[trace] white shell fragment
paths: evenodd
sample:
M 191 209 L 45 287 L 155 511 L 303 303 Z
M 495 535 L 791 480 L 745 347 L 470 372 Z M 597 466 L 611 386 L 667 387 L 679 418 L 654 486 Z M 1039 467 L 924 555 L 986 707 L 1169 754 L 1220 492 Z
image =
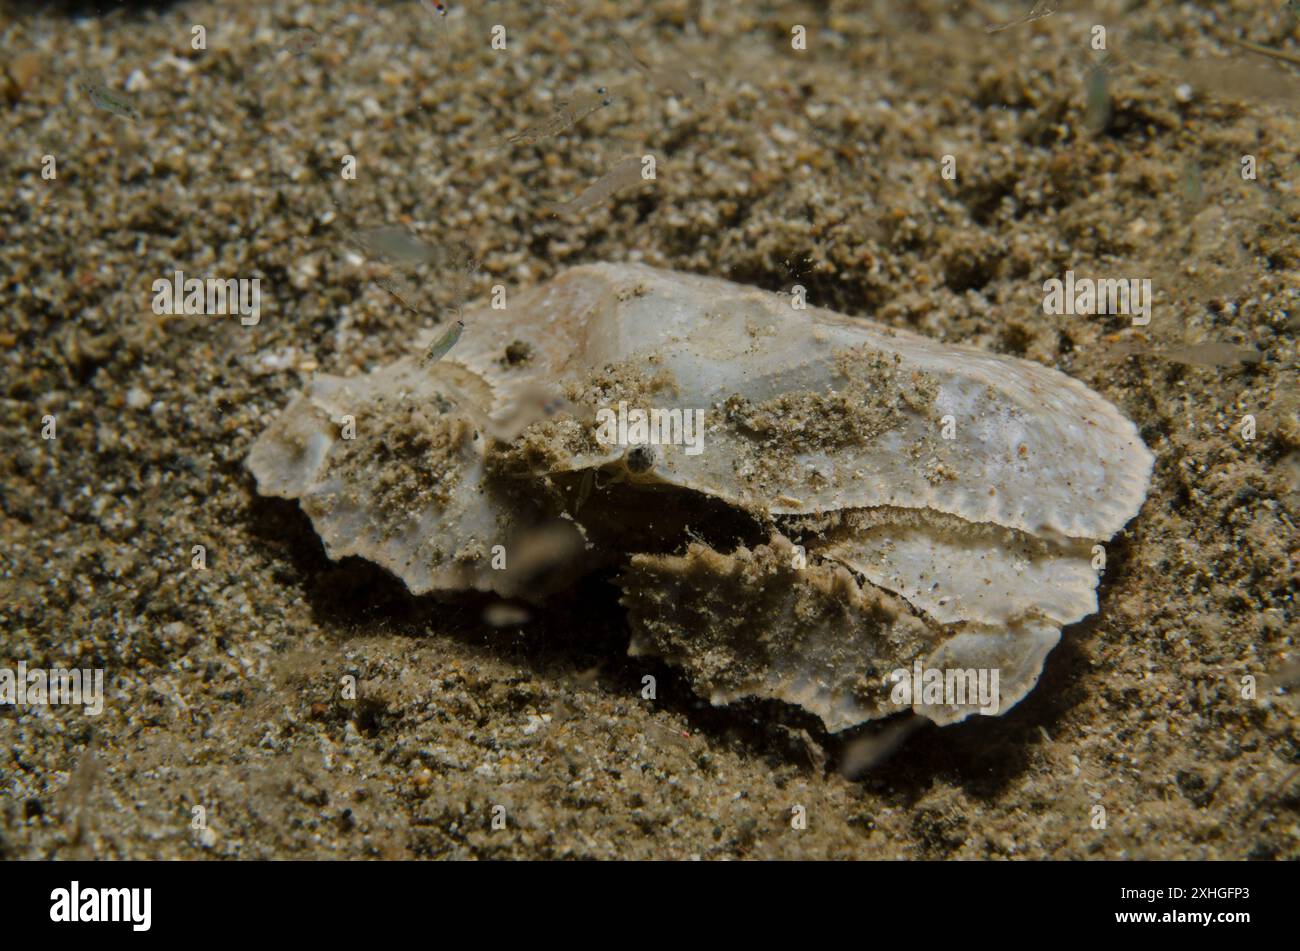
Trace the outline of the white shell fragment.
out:
M 601 565 L 615 567 L 632 628 L 631 653 L 659 656 L 683 669 L 696 690 L 720 704 L 752 696 L 798 704 L 834 731 L 910 709 L 942 724 L 1007 709 L 1031 690 L 1062 627 L 1097 611 L 1093 546 L 1112 537 L 1139 511 L 1154 461 L 1132 424 L 1099 395 L 1055 370 L 813 308 L 796 309 L 791 298 L 714 279 L 628 264 L 574 267 L 537 288 L 516 292 L 505 309 L 468 308 L 457 348 L 421 370 L 417 357 L 433 335 L 413 342 L 412 355 L 357 379 L 318 376 L 257 441 L 248 460 L 262 494 L 299 499 L 333 558 L 356 554 L 388 568 L 416 594 L 475 589 L 534 599 Z M 611 443 L 602 435 L 601 416 L 628 410 L 702 412 L 699 439 Z M 940 690 L 922 689 L 924 672 L 937 669 Z M 997 693 L 975 695 L 977 676 Z

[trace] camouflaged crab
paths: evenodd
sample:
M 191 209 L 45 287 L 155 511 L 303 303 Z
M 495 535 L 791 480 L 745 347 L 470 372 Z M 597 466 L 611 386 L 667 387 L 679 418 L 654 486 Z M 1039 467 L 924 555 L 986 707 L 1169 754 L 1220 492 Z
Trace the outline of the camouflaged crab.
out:
M 415 593 L 479 590 L 537 598 L 594 569 L 614 566 L 632 628 L 631 653 L 657 655 L 684 669 L 696 689 L 718 704 L 751 695 L 797 703 L 837 731 L 908 707 L 940 724 L 962 720 L 978 705 L 927 692 L 899 705 L 889 675 L 900 669 L 994 669 L 1000 673 L 1000 713 L 1030 691 L 1062 628 L 1097 610 L 1093 546 L 1112 537 L 1141 508 L 1154 460 L 1132 425 L 1101 397 L 1056 370 L 813 308 L 795 309 L 791 298 L 714 279 L 631 265 L 600 264 L 573 268 L 510 299 L 506 309 L 469 308 L 457 348 L 429 367 L 410 356 L 360 377 L 317 376 L 255 443 L 248 461 L 262 494 L 298 499 L 333 558 L 356 554 L 391 570 Z M 634 425 L 618 429 L 626 444 L 608 438 L 615 413 L 704 410 L 702 446 L 641 439 Z M 355 420 L 355 438 L 342 438 L 342 418 Z

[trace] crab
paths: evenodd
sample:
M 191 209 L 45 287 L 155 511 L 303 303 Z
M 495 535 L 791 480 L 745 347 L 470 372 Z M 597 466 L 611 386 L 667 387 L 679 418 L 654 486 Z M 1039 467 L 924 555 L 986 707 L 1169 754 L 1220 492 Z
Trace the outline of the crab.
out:
M 909 709 L 941 725 L 1010 708 L 1032 689 L 1063 628 L 1097 611 L 1098 552 L 1142 507 L 1154 460 L 1132 423 L 1098 394 L 1054 369 L 803 305 L 801 299 L 707 277 L 627 264 L 577 266 L 508 299 L 504 310 L 482 304 L 465 310 L 463 338 L 435 364 L 419 365 L 431 333 L 406 357 L 359 377 L 317 376 L 255 443 L 247 460 L 261 494 L 299 500 L 332 558 L 357 555 L 389 569 L 415 594 L 485 591 L 540 600 L 593 571 L 606 571 L 622 589 L 633 655 L 654 655 L 682 668 L 694 689 L 718 705 L 754 696 L 793 703 L 817 715 L 831 733 Z M 996 671 L 997 702 L 962 694 L 970 671 Z M 657 425 L 621 425 L 622 443 L 600 422 L 616 411 Z M 672 423 L 702 410 L 703 430 L 692 443 Z M 903 676 L 939 689 L 903 690 Z

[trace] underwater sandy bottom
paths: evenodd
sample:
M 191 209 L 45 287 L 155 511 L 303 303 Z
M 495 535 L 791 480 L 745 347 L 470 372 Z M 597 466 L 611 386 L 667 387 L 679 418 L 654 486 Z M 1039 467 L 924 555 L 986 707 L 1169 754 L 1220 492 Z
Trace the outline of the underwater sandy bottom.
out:
M 97 17 L 2 13 L 0 411 L 6 450 L 0 457 L 0 665 L 103 668 L 105 709 L 0 706 L 0 856 L 16 857 L 1296 858 L 1297 480 L 1296 298 L 1299 282 L 1296 69 L 1223 41 L 1223 35 L 1295 53 L 1300 32 L 1281 4 L 1235 3 L 1128 14 L 1107 3 L 988 33 L 1032 4 L 709 4 L 499 3 L 434 19 L 423 3 L 179 3 Z M 448 310 L 597 261 L 643 263 L 788 293 L 798 283 L 815 306 L 1054 367 L 1097 392 L 1133 422 L 1157 461 L 1145 506 L 1108 546 L 1097 614 L 1066 628 L 1035 689 L 1008 714 L 916 729 L 858 779 L 841 774 L 886 723 L 829 735 L 815 717 L 773 701 L 711 707 L 672 666 L 626 653 L 630 633 L 616 588 L 602 575 L 575 584 L 517 628 L 487 624 L 490 595 L 414 599 L 394 577 L 359 559 L 333 563 L 295 503 L 258 497 L 244 462 L 254 441 L 316 372 L 355 376 L 402 356 Z M 1151 279 L 1151 323 L 1135 327 L 1129 316 L 1043 312 L 1044 282 L 1069 271 L 1080 277 Z M 154 281 L 184 276 L 260 279 L 259 317 L 155 314 Z M 441 254 L 394 277 L 351 251 L 348 230 L 400 227 Z M 655 183 L 596 192 L 588 205 L 570 205 L 625 158 L 657 155 Z M 703 75 L 703 91 L 670 88 L 658 66 L 678 63 Z M 582 117 L 551 134 L 558 99 Z M 1108 56 L 1089 47 L 1095 24 L 1108 26 Z M 791 49 L 792 25 L 806 25 L 806 50 Z M 192 26 L 205 25 L 207 50 L 191 49 Z M 491 49 L 494 24 L 506 26 L 506 50 Z M 615 33 L 648 65 L 629 64 Z

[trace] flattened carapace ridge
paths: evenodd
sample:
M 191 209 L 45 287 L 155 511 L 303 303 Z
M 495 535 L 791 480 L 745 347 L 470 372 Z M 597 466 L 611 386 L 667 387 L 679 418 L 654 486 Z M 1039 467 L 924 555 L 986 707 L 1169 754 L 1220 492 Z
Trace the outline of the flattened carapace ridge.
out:
M 468 307 L 463 320 L 474 329 L 438 362 L 421 368 L 413 355 L 356 379 L 319 376 L 259 438 L 248 459 L 261 493 L 299 499 L 333 557 L 357 554 L 392 570 L 415 593 L 477 589 L 535 598 L 600 565 L 618 564 L 636 653 L 656 653 L 683 667 L 697 688 L 719 703 L 754 694 L 800 704 L 835 731 L 900 709 L 880 677 L 913 664 L 989 664 L 999 669 L 1000 705 L 915 696 L 910 708 L 941 723 L 1008 708 L 1030 690 L 1061 628 L 1097 610 L 1091 546 L 1109 538 L 1137 513 L 1148 490 L 1153 459 L 1133 425 L 1102 397 L 1056 370 L 813 308 L 796 309 L 788 297 L 713 279 L 632 265 L 599 264 L 572 268 L 540 286 L 517 291 L 504 309 Z M 723 553 L 686 537 L 706 538 L 711 521 L 722 538 L 740 521 L 772 541 Z M 539 575 L 510 571 L 511 549 L 564 551 L 565 564 Z M 610 418 L 659 411 L 659 423 L 610 439 Z M 531 544 L 560 523 L 568 525 L 582 544 Z M 433 339 L 427 331 L 411 344 L 417 354 Z

